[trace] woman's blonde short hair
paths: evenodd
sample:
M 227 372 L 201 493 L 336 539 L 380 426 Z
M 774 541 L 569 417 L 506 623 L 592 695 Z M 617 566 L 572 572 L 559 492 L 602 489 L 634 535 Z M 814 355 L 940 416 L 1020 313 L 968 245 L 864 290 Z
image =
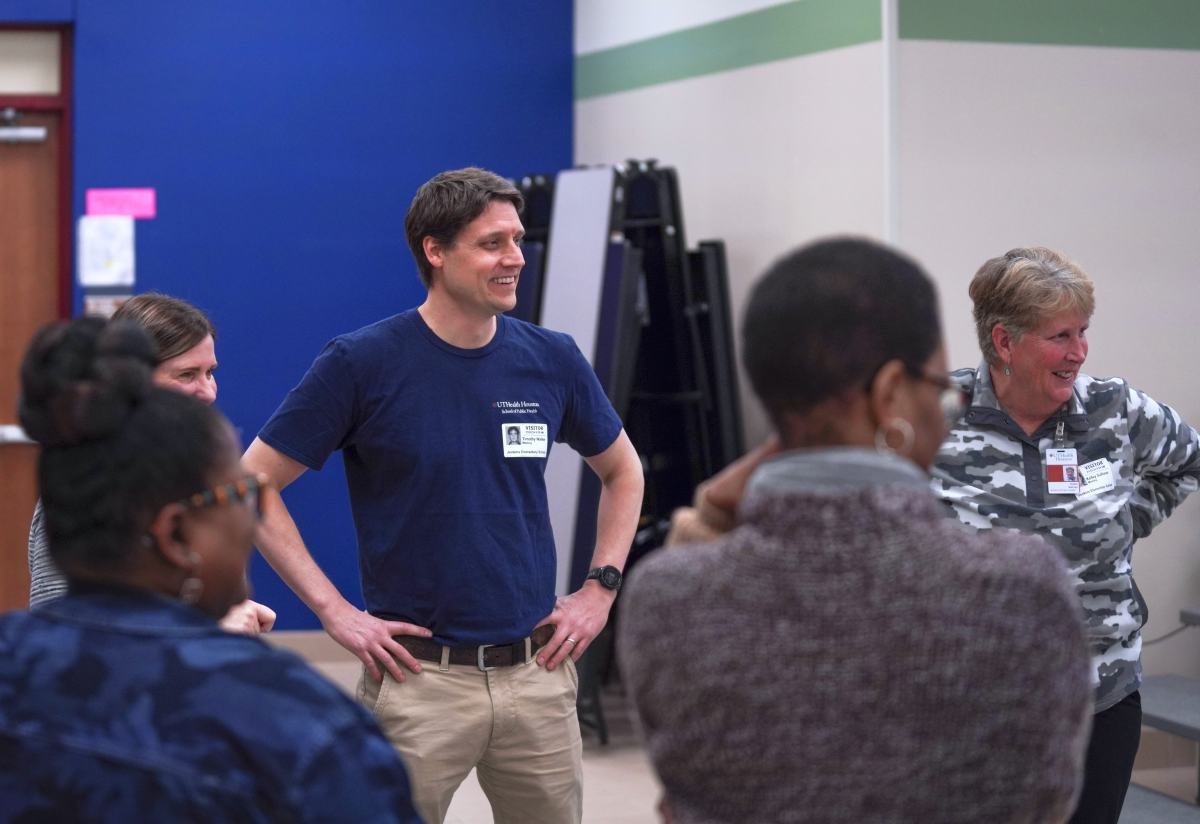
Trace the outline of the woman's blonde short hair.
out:
M 1079 265 L 1047 247 L 1013 248 L 1004 255 L 990 259 L 981 266 L 972 280 L 969 290 L 980 348 L 986 361 L 993 365 L 998 364 L 998 356 L 992 341 L 992 330 L 997 323 L 1004 326 L 1016 341 L 1047 318 L 1064 311 L 1078 311 L 1089 317 L 1094 313 L 1094 284 Z

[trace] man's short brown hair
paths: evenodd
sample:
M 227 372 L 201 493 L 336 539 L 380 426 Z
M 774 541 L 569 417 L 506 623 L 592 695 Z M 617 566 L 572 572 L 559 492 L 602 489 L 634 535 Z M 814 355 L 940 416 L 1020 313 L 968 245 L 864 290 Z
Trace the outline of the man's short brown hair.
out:
M 519 213 L 525 205 L 521 193 L 510 181 L 492 172 L 475 166 L 440 173 L 425 183 L 417 190 L 405 218 L 406 238 L 417 265 L 420 278 L 427 288 L 431 285 L 433 269 L 423 249 L 424 237 L 433 237 L 440 245 L 451 246 L 459 233 L 466 225 L 481 215 L 492 201 L 500 200 L 510 202 Z

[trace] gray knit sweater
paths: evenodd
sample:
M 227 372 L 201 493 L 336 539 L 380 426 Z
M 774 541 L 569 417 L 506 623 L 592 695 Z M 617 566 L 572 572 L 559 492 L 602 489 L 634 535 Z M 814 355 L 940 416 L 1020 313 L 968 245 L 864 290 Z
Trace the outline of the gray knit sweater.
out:
M 1061 560 L 1039 539 L 997 532 L 973 533 L 948 518 L 912 464 L 863 450 L 788 452 L 761 467 L 739 512 L 740 525 L 717 542 L 662 551 L 636 567 L 622 599 L 618 647 L 623 678 L 636 707 L 649 752 L 679 822 L 1044 822 L 1064 819 L 1071 811 L 1079 782 L 1091 708 L 1087 653 L 1078 606 Z

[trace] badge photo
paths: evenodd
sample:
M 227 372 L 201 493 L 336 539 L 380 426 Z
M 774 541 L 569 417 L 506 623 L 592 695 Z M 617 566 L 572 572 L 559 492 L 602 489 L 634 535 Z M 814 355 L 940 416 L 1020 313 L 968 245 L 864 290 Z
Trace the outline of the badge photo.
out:
M 543 458 L 547 456 L 548 450 L 548 433 L 546 424 L 509 422 L 500 425 L 501 442 L 504 458 Z
M 1048 493 L 1059 495 L 1076 495 L 1080 492 L 1079 473 L 1076 450 L 1072 448 L 1065 449 L 1049 449 L 1046 453 L 1046 476 Z

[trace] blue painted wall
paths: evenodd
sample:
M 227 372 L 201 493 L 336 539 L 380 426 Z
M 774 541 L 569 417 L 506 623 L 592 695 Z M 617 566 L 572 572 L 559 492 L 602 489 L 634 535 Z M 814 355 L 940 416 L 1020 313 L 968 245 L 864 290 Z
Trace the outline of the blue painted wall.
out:
M 539 0 L 406 2 L 391 0 L 75 0 L 75 206 L 82 214 L 84 189 L 95 187 L 156 187 L 159 217 L 137 223 L 137 290 L 155 289 L 188 299 L 206 310 L 218 325 L 219 405 L 248 442 L 330 337 L 420 303 L 424 293 L 403 237 L 402 218 L 416 186 L 440 170 L 474 164 L 512 175 L 570 167 L 572 132 L 572 3 Z M 356 549 L 339 457 L 319 473 L 308 473 L 284 494 L 315 556 L 344 594 L 359 601 Z M 251 567 L 257 597 L 279 611 L 279 628 L 314 628 L 317 621 L 258 557 Z M 63 0 L 0 2 L 0 21 L 20 21 L 62 19 Z
M 76 0 L 0 0 L 0 23 L 68 23 L 74 20 Z

